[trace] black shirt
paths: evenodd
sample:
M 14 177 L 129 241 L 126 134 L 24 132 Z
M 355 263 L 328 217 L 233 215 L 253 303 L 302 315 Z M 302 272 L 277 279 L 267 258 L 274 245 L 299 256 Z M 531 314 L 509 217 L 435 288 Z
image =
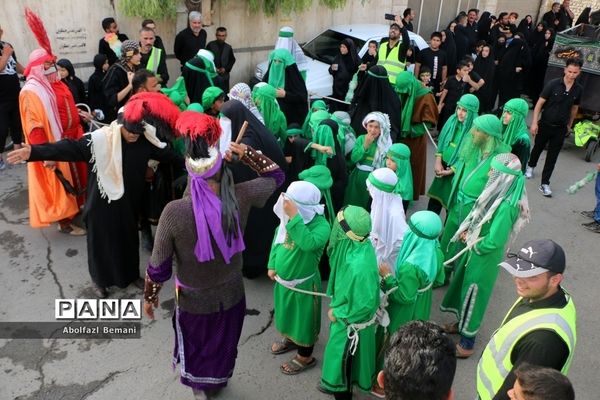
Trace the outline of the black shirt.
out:
M 446 54 L 444 50 L 439 49 L 435 51 L 430 48 L 427 48 L 420 51 L 417 57 L 417 63 L 421 63 L 421 68 L 426 65 L 431 71 L 431 80 L 433 81 L 440 82 L 442 79 L 442 68 L 447 65 L 447 58 Z
M 182 66 L 188 61 L 194 57 L 200 49 L 204 49 L 206 45 L 207 35 L 206 30 L 201 29 L 198 36 L 194 35 L 193 30 L 189 27 L 177 33 L 174 44 L 174 52 L 175 56 L 180 62 Z
M 464 93 L 466 89 L 466 84 L 464 81 L 456 79 L 456 74 L 447 79 L 444 89 L 448 91 L 444 100 L 445 107 L 450 107 L 453 111 L 457 103 L 460 98 Z
M 530 332 L 522 337 L 515 345 L 511 353 L 511 362 L 514 366 L 507 376 L 503 384 L 494 398 L 494 400 L 510 400 L 506 392 L 514 386 L 515 378 L 514 371 L 522 364 L 526 362 L 530 364 L 561 370 L 569 355 L 568 345 L 561 339 L 559 335 L 552 331 L 541 329 Z M 534 302 L 527 302 L 523 300 L 512 311 L 506 320 L 508 321 L 527 312 L 545 308 L 562 308 L 566 306 L 567 300 L 565 293 L 560 287 L 557 293 L 545 299 Z
M 8 101 L 9 102 L 18 101 L 20 86 L 19 79 L 16 70 L 17 61 L 16 54 L 13 52 L 12 56 L 8 60 L 4 69 L 0 70 L 0 102 Z M 6 42 L 0 41 L 0 55 L 5 43 Z
M 541 121 L 548 124 L 566 127 L 570 118 L 572 106 L 580 104 L 583 88 L 577 81 L 572 85 L 571 89 L 567 91 L 563 78 L 557 78 L 547 82 L 539 97 L 546 100 L 543 106 Z

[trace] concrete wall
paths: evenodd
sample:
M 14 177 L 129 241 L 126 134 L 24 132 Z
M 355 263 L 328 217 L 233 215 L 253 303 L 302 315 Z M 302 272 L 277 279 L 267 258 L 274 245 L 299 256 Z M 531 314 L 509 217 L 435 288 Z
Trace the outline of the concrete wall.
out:
M 231 83 L 249 79 L 257 63 L 265 59 L 275 42 L 279 28 L 286 25 L 294 26 L 296 40 L 303 42 L 309 40 L 327 27 L 338 24 L 365 23 L 385 23 L 383 13 L 400 13 L 406 6 L 407 0 L 369 0 L 363 6 L 359 0 L 349 0 L 343 9 L 331 10 L 318 5 L 318 0 L 314 0 L 312 8 L 301 14 L 279 15 L 268 18 L 261 13 L 250 14 L 246 1 L 230 0 L 224 2 L 214 0 L 211 18 L 212 24 L 206 28 L 209 40 L 213 40 L 216 26 L 228 27 L 228 42 L 232 44 L 237 60 L 232 73 Z M 60 58 L 68 58 L 76 65 L 77 73 L 85 81 L 92 71 L 91 62 L 97 51 L 98 41 L 104 36 L 100 21 L 105 17 L 114 16 L 122 33 L 126 33 L 131 39 L 137 38 L 142 18 L 127 18 L 120 13 L 118 7 L 119 0 L 114 0 L 115 10 L 111 5 L 111 0 L 65 0 L 58 2 L 39 0 L 4 0 L 0 12 L 0 24 L 4 31 L 3 39 L 14 46 L 20 62 L 25 65 L 30 52 L 38 46 L 25 21 L 24 8 L 28 6 L 42 17 L 55 53 Z M 173 43 L 176 33 L 187 25 L 187 11 L 181 0 L 176 20 L 157 21 L 157 32 L 163 40 L 168 54 L 172 54 Z M 168 63 L 170 75 L 176 77 L 179 72 L 179 62 L 171 58 Z

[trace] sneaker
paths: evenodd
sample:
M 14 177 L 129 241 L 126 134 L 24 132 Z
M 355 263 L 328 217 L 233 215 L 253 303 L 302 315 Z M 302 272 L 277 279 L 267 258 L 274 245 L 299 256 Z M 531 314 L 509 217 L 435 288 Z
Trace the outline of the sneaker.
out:
M 595 211 L 593 210 L 591 211 L 581 211 L 580 214 L 585 217 L 593 219 L 595 218 Z
M 2 170 L 6 169 L 6 165 L 3 159 L 0 159 L 0 170 Z
M 529 179 L 533 178 L 533 168 L 529 166 L 527 166 L 526 169 L 524 176 L 527 178 L 525 179 Z
M 539 188 L 539 190 L 542 194 L 543 196 L 548 197 L 552 197 L 552 192 L 549 185 L 547 184 L 542 184 Z

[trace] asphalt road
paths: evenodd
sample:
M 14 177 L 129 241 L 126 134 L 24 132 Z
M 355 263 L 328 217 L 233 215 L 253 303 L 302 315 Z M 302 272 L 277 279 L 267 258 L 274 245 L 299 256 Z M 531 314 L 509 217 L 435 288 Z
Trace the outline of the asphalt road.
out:
M 193 399 L 191 391 L 180 384 L 170 364 L 173 341 L 172 321 L 173 291 L 171 281 L 162 292 L 156 321 L 142 320 L 141 339 L 104 339 L 84 340 L 62 339 L 0 339 L 0 399 L 55 399 L 124 400 Z M 28 226 L 28 209 L 26 167 L 19 165 L 0 172 L 0 321 L 53 321 L 55 298 L 91 298 L 85 239 L 60 234 L 54 226 L 44 229 L 33 229 Z M 532 219 L 515 240 L 513 248 L 531 238 L 552 238 L 564 247 L 568 262 L 564 286 L 574 297 L 578 312 L 578 343 L 570 374 L 579 399 L 597 399 L 596 381 L 600 368 L 598 342 L 600 329 L 596 285 L 600 280 L 600 235 L 585 230 L 580 224 L 587 220 L 577 212 L 594 208 L 593 182 L 574 195 L 566 194 L 565 189 L 596 166 L 583 161 L 583 150 L 567 144 L 561 154 L 552 180 L 553 198 L 543 198 L 538 191 L 538 177 L 527 182 Z M 234 375 L 219 399 L 326 399 L 315 389 L 319 380 L 320 366 L 294 377 L 282 375 L 278 367 L 291 355 L 273 356 L 268 351 L 269 345 L 277 336 L 272 324 L 272 283 L 265 278 L 246 280 L 247 312 Z M 512 281 L 506 272 L 502 270 L 476 345 L 477 354 L 468 360 L 459 360 L 454 385 L 455 399 L 473 399 L 475 392 L 475 371 L 478 355 L 516 296 Z M 450 317 L 437 311 L 444 289 L 434 291 L 432 319 L 438 322 L 449 322 Z M 328 328 L 324 311 L 321 338 L 315 348 L 315 356 L 321 361 Z M 113 290 L 112 295 L 121 298 L 142 297 L 139 289 L 131 287 L 124 290 Z M 410 211 L 426 208 L 426 198 L 422 198 Z M 142 250 L 141 272 L 149 255 Z M 369 398 L 366 394 L 355 398 Z

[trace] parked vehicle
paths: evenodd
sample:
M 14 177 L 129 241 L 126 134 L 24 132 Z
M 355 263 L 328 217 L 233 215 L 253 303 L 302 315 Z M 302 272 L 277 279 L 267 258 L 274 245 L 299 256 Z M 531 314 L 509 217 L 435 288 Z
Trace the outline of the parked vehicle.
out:
M 331 95 L 333 79 L 328 70 L 339 50 L 339 45 L 343 39 L 348 38 L 353 40 L 361 57 L 366 53 L 369 41 L 374 40 L 378 42 L 383 38 L 387 37 L 389 32 L 389 25 L 381 24 L 357 24 L 353 25 L 342 25 L 329 28 L 308 42 L 300 46 L 309 60 L 306 81 L 308 92 L 311 97 L 322 97 Z M 251 84 L 261 81 L 268 68 L 268 62 L 264 61 L 257 65 Z M 420 50 L 428 47 L 427 42 L 417 34 L 409 32 L 412 47 Z

